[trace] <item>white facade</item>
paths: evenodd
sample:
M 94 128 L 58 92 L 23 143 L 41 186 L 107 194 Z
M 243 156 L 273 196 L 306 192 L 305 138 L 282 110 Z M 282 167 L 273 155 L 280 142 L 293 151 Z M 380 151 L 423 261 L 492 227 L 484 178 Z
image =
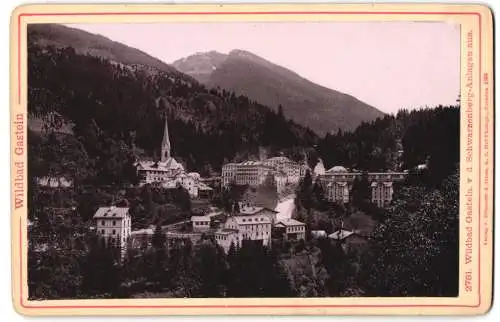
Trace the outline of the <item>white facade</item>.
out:
M 264 246 L 270 245 L 271 241 L 271 229 L 272 225 L 271 222 L 267 216 L 262 214 L 257 213 L 253 215 L 236 215 L 228 218 L 225 224 L 225 229 L 229 229 L 238 230 L 236 240 L 241 247 L 241 241 L 246 240 L 261 241 Z
M 168 189 L 172 189 L 180 186 L 187 190 L 191 198 L 197 198 L 199 195 L 199 189 L 201 185 L 206 186 L 198 181 L 200 177 L 198 173 L 190 173 L 188 174 L 182 173 L 171 177 L 166 177 L 166 179 L 160 183 L 161 187 Z
M 239 243 L 238 236 L 238 231 L 233 229 L 220 229 L 214 232 L 214 238 L 217 243 L 218 244 L 223 248 L 225 253 L 227 253 L 232 243 L 235 247 L 240 244 Z
M 222 168 L 222 180 L 223 186 L 227 186 L 233 182 L 237 185 L 245 185 L 256 186 L 260 185 L 264 182 L 266 177 L 269 173 L 273 171 L 272 167 L 264 165 L 262 162 L 250 161 L 239 163 L 233 163 L 225 164 Z
M 178 163 L 175 159 L 171 158 L 165 162 L 157 161 L 141 161 L 136 164 L 138 175 L 139 175 L 141 184 L 148 184 L 156 182 L 162 182 L 170 179 L 184 173 L 184 169 L 182 165 Z
M 336 166 L 327 171 L 319 177 L 321 182 L 326 186 L 326 196 L 329 201 L 335 201 L 345 203 L 349 202 L 350 194 L 354 180 L 363 174 L 359 172 L 349 172 L 344 167 Z M 393 183 L 403 181 L 408 174 L 404 172 L 371 172 L 367 174 L 367 179 L 371 184 L 371 201 L 381 207 L 385 207 L 391 202 L 393 195 Z
M 307 170 L 307 167 L 293 161 L 286 157 L 280 156 L 282 157 L 273 157 L 263 161 L 263 164 L 270 166 L 277 172 L 281 172 L 285 174 L 286 178 L 286 183 L 295 184 L 299 182 L 302 177 L 304 177 Z
M 263 207 L 260 207 L 252 206 L 243 202 L 239 202 L 240 210 L 240 215 L 246 216 L 249 215 L 263 215 L 267 217 L 271 223 L 272 224 L 274 224 L 276 220 L 278 212 L 274 210 Z
M 274 226 L 274 227 L 285 230 L 284 231 L 286 240 L 301 240 L 299 239 L 305 240 L 305 230 L 306 232 L 305 223 L 289 218 L 286 219 L 278 220 Z
M 210 216 L 192 216 L 191 219 L 192 224 L 194 232 L 195 231 L 207 231 L 210 227 L 210 223 L 211 221 Z
M 297 184 L 307 171 L 307 166 L 299 164 L 285 157 L 274 157 L 261 161 L 247 161 L 240 163 L 231 163 L 225 164 L 222 168 L 222 182 L 223 186 L 227 186 L 233 182 L 238 185 L 247 185 L 256 186 L 262 184 L 265 180 L 266 176 L 271 172 L 274 176 L 280 188 L 287 184 Z
M 389 204 L 392 199 L 393 193 L 393 186 L 392 182 L 378 182 L 374 181 L 371 185 L 372 191 L 372 202 L 376 204 L 377 204 L 378 207 L 382 207 L 387 206 L 388 202 Z
M 332 182 L 328 184 L 327 189 L 327 199 L 331 201 L 333 201 L 341 203 L 348 203 L 349 201 L 349 190 L 350 190 L 347 182 Z
M 123 257 L 126 250 L 128 238 L 131 236 L 131 218 L 129 212 L 129 208 L 123 207 L 113 207 L 101 207 L 98 209 L 93 217 L 96 223 L 96 228 L 97 234 L 101 237 L 103 237 L 106 243 L 111 243 L 121 248 Z
M 324 175 L 326 171 L 322 160 L 320 159 L 319 158 L 318 162 L 314 168 L 313 171 L 314 176 L 317 176 Z

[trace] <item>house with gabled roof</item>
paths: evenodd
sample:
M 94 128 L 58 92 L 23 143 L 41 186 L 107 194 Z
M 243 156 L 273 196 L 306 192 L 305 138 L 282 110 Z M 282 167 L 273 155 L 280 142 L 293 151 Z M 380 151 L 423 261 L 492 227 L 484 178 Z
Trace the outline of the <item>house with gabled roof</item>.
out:
M 111 206 L 109 207 L 99 207 L 93 217 L 93 218 L 96 223 L 96 231 L 99 237 L 103 238 L 106 244 L 120 247 L 122 258 L 126 251 L 128 239 L 131 234 L 131 218 L 128 207 L 121 207 Z

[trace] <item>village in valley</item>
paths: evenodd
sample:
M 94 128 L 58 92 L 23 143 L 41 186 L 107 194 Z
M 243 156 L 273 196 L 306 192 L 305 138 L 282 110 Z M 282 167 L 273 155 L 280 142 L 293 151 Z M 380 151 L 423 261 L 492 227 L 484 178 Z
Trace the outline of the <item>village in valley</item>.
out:
M 109 249 L 116 263 L 126 263 L 132 253 L 136 257 L 158 246 L 159 237 L 167 250 L 206 243 L 218 246 L 226 255 L 233 254 L 243 247 L 262 247 L 273 250 L 279 256 L 285 256 L 285 262 L 293 262 L 295 258 L 318 256 L 316 245 L 325 242 L 347 254 L 365 249 L 376 222 L 384 208 L 391 204 L 395 188 L 406 180 L 410 174 L 407 170 L 401 171 L 372 172 L 349 170 L 342 166 L 335 166 L 327 170 L 320 158 L 312 169 L 307 162 L 295 162 L 283 155 L 256 160 L 224 164 L 219 176 L 203 178 L 197 172 L 189 172 L 172 156 L 168 122 L 165 117 L 164 135 L 159 149 L 161 157 L 157 159 L 137 160 L 134 164 L 138 181 L 134 189 L 155 189 L 159 191 L 183 191 L 194 207 L 185 215 L 163 226 L 161 222 L 137 229 L 128 202 L 120 199 L 109 204 L 99 204 L 86 231 L 80 231 L 80 236 L 95 236 L 102 246 Z M 63 177 L 41 177 L 35 181 L 39 189 L 64 191 L 73 189 L 73 180 Z M 301 208 L 308 201 L 300 199 L 308 183 L 318 205 L 306 210 Z M 45 252 L 49 247 L 45 238 L 38 239 L 35 230 L 31 234 L 34 244 L 30 245 L 35 252 Z M 417 176 L 427 168 L 425 163 L 415 168 L 411 175 Z M 228 198 L 219 204 L 215 191 L 220 195 L 228 194 Z M 303 271 L 294 272 L 293 263 L 288 274 L 301 275 Z M 76 207 L 70 207 L 71 213 L 76 211 Z M 316 264 L 310 263 L 313 270 Z
M 145 298 L 223 298 L 426 296 L 458 296 L 458 216 L 460 100 L 433 103 L 432 107 L 405 109 L 405 98 L 387 113 L 348 95 L 306 80 L 294 72 L 247 51 L 235 49 L 225 54 L 211 51 L 181 58 L 169 65 L 141 51 L 81 29 L 55 24 L 33 24 L 28 27 L 28 112 L 26 144 L 27 162 L 27 278 L 29 300 Z M 307 59 L 298 65 L 310 66 Z
M 255 189 L 263 185 L 274 187 L 279 198 L 275 207 L 255 204 L 256 200 L 234 200 L 229 212 L 211 205 L 189 219 L 170 224 L 161 228 L 169 245 L 187 240 L 194 244 L 205 238 L 211 238 L 227 252 L 231 246 L 239 247 L 245 242 L 257 242 L 264 246 L 272 247 L 273 237 L 289 241 L 306 240 L 306 232 L 318 238 L 329 238 L 334 242 L 345 243 L 348 238 L 358 234 L 355 228 L 344 227 L 342 219 L 340 225 L 332 225 L 329 231 L 313 229 L 295 218 L 294 203 L 295 191 L 306 174 L 323 187 L 324 197 L 328 201 L 342 205 L 350 203 L 351 191 L 354 181 L 362 179 L 363 173 L 359 171 L 349 171 L 341 166 L 335 166 L 326 171 L 320 158 L 313 170 L 306 165 L 295 162 L 284 156 L 271 157 L 261 161 L 246 161 L 239 163 L 228 163 L 222 166 L 221 177 L 202 179 L 198 173 L 186 171 L 182 165 L 171 155 L 170 139 L 168 129 L 168 120 L 165 120 L 165 128 L 161 148 L 161 160 L 139 160 L 136 165 L 141 186 L 148 184 L 166 189 L 175 189 L 181 187 L 187 191 L 192 199 L 210 200 L 215 185 L 227 190 L 232 186 L 242 186 Z M 132 230 L 132 220 L 127 207 L 112 205 L 101 205 L 93 217 L 97 234 L 122 250 L 121 256 L 125 256 L 128 247 L 137 247 L 142 244 L 150 245 L 156 228 L 152 226 L 144 229 Z M 372 203 L 382 208 L 391 202 L 393 193 L 393 183 L 403 182 L 409 171 L 366 173 L 371 192 L 369 197 Z M 420 170 L 426 167 L 422 164 Z M 283 195 L 287 191 L 291 194 Z

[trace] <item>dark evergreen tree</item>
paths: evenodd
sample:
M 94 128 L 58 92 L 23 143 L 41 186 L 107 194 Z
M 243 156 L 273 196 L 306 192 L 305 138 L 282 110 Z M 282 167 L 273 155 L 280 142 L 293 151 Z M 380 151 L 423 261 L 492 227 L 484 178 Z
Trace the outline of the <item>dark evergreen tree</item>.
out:
M 367 172 L 363 172 L 361 176 L 362 177 L 358 177 L 354 180 L 351 192 L 353 206 L 354 205 L 358 207 L 365 205 L 371 201 L 371 192 L 370 183 L 368 180 L 368 176 Z

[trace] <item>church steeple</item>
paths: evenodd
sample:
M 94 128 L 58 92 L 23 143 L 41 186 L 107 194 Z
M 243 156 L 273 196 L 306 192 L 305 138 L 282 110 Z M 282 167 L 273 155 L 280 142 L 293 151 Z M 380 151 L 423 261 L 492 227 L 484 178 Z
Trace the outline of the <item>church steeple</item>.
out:
M 168 127 L 167 116 L 165 116 L 165 125 L 163 138 L 161 146 L 161 162 L 165 162 L 170 159 L 171 155 L 171 149 L 169 137 Z

